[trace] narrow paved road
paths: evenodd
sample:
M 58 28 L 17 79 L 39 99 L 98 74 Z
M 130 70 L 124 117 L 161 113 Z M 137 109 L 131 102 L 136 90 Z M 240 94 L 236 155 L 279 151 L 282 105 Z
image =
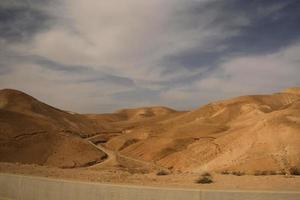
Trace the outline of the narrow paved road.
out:
M 6 174 L 0 173 L 0 199 L 27 200 L 97 200 L 101 199 L 102 200 L 300 200 L 300 192 L 270 191 L 256 191 L 222 190 L 211 190 L 191 189 L 177 188 L 155 187 L 123 185 L 106 184 L 63 180 L 37 177 L 18 175 Z
M 126 168 L 126 164 L 132 163 L 132 162 L 147 168 L 158 169 L 164 169 L 164 167 L 159 166 L 151 162 L 149 162 L 134 158 L 120 154 L 121 153 L 117 151 L 113 151 L 106 148 L 103 145 L 99 144 L 94 144 L 90 139 L 95 137 L 98 135 L 96 135 L 89 138 L 86 138 L 87 141 L 96 148 L 102 151 L 107 154 L 107 159 L 102 162 L 89 167 L 89 168 L 98 169 L 113 167 L 118 166 L 120 163 L 121 162 Z
M 117 159 L 116 154 L 115 152 L 104 147 L 100 144 L 96 145 L 92 142 L 90 141 L 88 142 L 96 148 L 102 151 L 107 154 L 107 159 L 102 162 L 89 167 L 90 168 L 100 168 L 113 167 L 118 165 L 118 163 Z

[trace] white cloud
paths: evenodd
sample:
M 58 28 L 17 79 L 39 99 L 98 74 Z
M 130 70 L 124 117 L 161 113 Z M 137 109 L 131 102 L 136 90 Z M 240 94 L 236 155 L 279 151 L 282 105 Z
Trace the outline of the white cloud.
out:
M 217 99 L 236 95 L 263 92 L 267 92 L 288 86 L 299 84 L 299 45 L 287 48 L 277 53 L 261 56 L 249 56 L 231 57 L 214 70 L 196 80 L 188 78 L 203 73 L 213 66 L 200 66 L 192 70 L 178 62 L 166 63 L 165 58 L 199 50 L 203 52 L 222 52 L 228 48 L 225 43 L 218 42 L 240 33 L 240 28 L 251 24 L 251 17 L 246 14 L 236 17 L 236 13 L 223 13 L 222 4 L 217 4 L 213 7 L 204 7 L 209 3 L 222 1 L 202 0 L 152 0 L 148 1 L 134 0 L 111 0 L 107 1 L 91 0 L 59 0 L 60 4 L 51 4 L 45 9 L 39 8 L 54 18 L 54 25 L 36 34 L 33 38 L 22 43 L 6 44 L 2 46 L 5 51 L 0 49 L 0 55 L 5 59 L 4 64 L 11 66 L 12 71 L 2 74 L 0 80 L 1 87 L 9 87 L 18 89 L 28 92 L 46 102 L 65 109 L 85 112 L 96 111 L 100 112 L 114 110 L 124 106 L 129 106 L 159 104 L 174 106 L 180 109 L 185 109 Z M 59 66 L 45 68 L 33 61 L 20 59 L 8 58 L 9 54 L 15 54 L 22 57 L 36 55 L 54 62 Z M 109 76 L 119 76 L 133 82 L 132 85 L 119 83 L 109 80 Z M 283 6 L 278 5 L 260 13 L 261 15 L 275 12 Z M 151 91 L 156 97 L 151 98 L 146 94 Z M 58 70 L 60 64 L 64 66 L 66 71 Z M 115 98 L 122 95 L 126 97 L 121 101 Z M 227 20 L 219 19 L 223 15 Z M 144 97 L 144 100 L 133 95 Z M 68 74 L 67 70 L 74 71 Z M 98 79 L 97 81 L 84 81 Z M 83 71 L 77 71 L 79 67 Z
M 170 87 L 168 90 L 162 92 L 159 100 L 161 104 L 168 104 L 174 106 L 179 109 L 189 109 L 194 108 L 214 100 L 219 100 L 241 95 L 258 94 L 268 94 L 274 92 L 278 92 L 287 87 L 300 86 L 300 43 L 295 42 L 295 44 L 282 49 L 279 52 L 262 55 L 248 56 L 240 56 L 229 58 L 217 68 L 204 77 L 203 76 L 200 80 L 192 81 L 188 84 Z M 178 69 L 178 73 L 183 72 Z M 191 75 L 187 72 L 186 76 Z M 198 71 L 201 72 L 201 67 Z
M 188 104 L 195 107 L 202 104 L 208 103 L 213 100 L 219 100 L 235 96 L 261 93 L 262 94 L 268 94 L 274 92 L 278 92 L 285 88 L 300 85 L 300 42 L 275 53 L 264 55 L 248 56 L 244 56 L 232 58 L 222 64 L 214 71 L 207 76 L 185 87 L 173 88 L 162 94 L 161 97 L 165 102 L 172 102 L 173 105 L 179 105 L 179 108 L 185 104 L 182 108 L 189 108 Z
M 95 82 L 81 81 L 90 77 L 83 74 L 70 73 L 70 74 L 52 70 L 41 67 L 35 64 L 27 63 L 14 63 L 14 67 L 11 67 L 12 72 L 1 75 L 0 84 L 2 88 L 14 88 L 25 92 L 53 106 L 72 111 L 83 112 L 94 112 L 98 111 L 105 112 L 114 110 L 120 103 L 116 100 L 109 97 L 112 92 L 122 91 L 128 87 L 102 80 Z
M 211 76 L 198 82 L 198 86 L 201 88 L 215 89 L 221 86 L 223 90 L 234 93 L 264 92 L 268 92 L 272 88 L 273 91 L 295 85 L 300 84 L 299 74 L 300 74 L 299 60 L 300 54 L 300 45 L 299 43 L 282 50 L 276 53 L 266 55 L 250 56 L 246 56 L 234 58 L 222 64 L 218 70 Z
M 135 79 L 156 80 L 161 80 L 161 72 L 164 70 L 161 61 L 166 56 L 173 55 L 197 47 L 208 51 L 214 49 L 210 42 L 238 33 L 235 30 L 223 30 L 223 26 L 207 27 L 218 15 L 218 9 L 204 10 L 200 17 L 193 19 L 189 10 L 193 3 L 198 2 L 198 4 L 208 2 L 206 1 L 192 1 L 184 2 L 177 0 L 154 0 L 150 1 L 130 0 L 122 1 L 112 0 L 108 1 L 88 0 L 84 1 L 80 0 L 64 0 L 62 12 L 58 17 L 59 23 L 50 29 L 37 35 L 29 46 L 22 47 L 32 53 L 69 65 L 85 65 L 92 66 L 96 69 L 101 69 L 106 65 L 115 74 L 124 76 Z M 238 20 L 231 23 L 240 23 Z M 164 79 L 169 78 L 165 74 Z

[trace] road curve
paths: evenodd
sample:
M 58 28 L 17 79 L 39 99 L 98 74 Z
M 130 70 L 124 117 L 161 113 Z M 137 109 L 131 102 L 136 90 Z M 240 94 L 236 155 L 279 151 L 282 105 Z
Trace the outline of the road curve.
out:
M 300 200 L 300 192 L 258 191 L 244 191 L 222 190 L 206 190 L 188 189 L 174 188 L 152 187 L 125 185 L 119 185 L 95 183 L 74 181 L 70 181 L 55 179 L 36 177 L 20 175 L 16 175 L 0 173 L 0 199 L 23 200 L 284 200 Z
M 96 148 L 102 151 L 107 154 L 107 159 L 106 159 L 103 161 L 97 164 L 91 166 L 88 168 L 99 168 L 112 167 L 118 165 L 116 154 L 115 152 L 106 148 L 105 148 L 100 144 L 97 145 L 90 141 L 87 141 Z
M 163 169 L 167 170 L 164 167 L 160 166 L 157 165 L 152 162 L 149 162 L 138 159 L 123 155 L 120 152 L 111 150 L 104 147 L 103 145 L 99 144 L 94 144 L 90 139 L 98 135 L 96 135 L 94 136 L 86 139 L 91 145 L 107 154 L 107 158 L 103 161 L 94 165 L 93 165 L 88 168 L 97 169 L 113 167 L 118 165 L 122 162 L 122 163 L 125 167 L 128 163 L 132 162 L 136 163 L 141 166 L 143 166 L 147 168 L 156 169 Z M 122 161 L 120 160 L 123 160 L 123 163 Z

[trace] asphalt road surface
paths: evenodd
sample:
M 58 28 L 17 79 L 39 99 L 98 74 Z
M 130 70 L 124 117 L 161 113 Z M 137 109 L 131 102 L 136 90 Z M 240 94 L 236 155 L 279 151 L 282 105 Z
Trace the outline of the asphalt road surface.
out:
M 185 189 L 175 188 L 153 187 L 136 186 L 128 185 L 122 185 L 106 184 L 63 180 L 28 176 L 7 174 L 0 173 L 0 200 L 4 199 L 9 200 L 300 200 L 300 192 L 264 191 L 245 191 L 215 190 Z

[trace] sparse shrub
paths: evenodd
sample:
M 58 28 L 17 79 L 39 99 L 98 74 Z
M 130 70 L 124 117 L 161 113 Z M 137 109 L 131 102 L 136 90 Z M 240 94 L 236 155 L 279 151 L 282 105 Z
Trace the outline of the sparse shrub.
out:
M 296 167 L 291 167 L 289 170 L 290 174 L 293 175 L 298 175 L 296 176 L 300 175 L 300 168 Z
M 203 184 L 209 184 L 213 182 L 212 177 L 212 176 L 209 172 L 205 172 L 201 174 L 200 178 L 196 180 L 196 183 Z
M 163 169 L 159 171 L 155 174 L 158 176 L 170 175 L 169 174 L 171 173 L 168 171 Z
M 271 175 L 275 175 L 284 174 L 280 171 L 275 171 L 269 170 L 271 171 L 265 171 L 267 170 L 261 171 L 258 170 L 254 172 L 254 175 L 257 176 L 262 176 Z
M 286 174 L 285 170 L 280 170 L 275 172 L 277 173 L 275 174 L 280 175 L 285 175 Z
M 221 174 L 225 175 L 229 175 L 231 173 L 229 171 L 225 170 L 226 171 L 222 171 Z
M 263 176 L 268 175 L 268 172 L 266 171 L 262 171 L 256 170 L 258 171 L 255 171 L 254 175 L 257 176 Z
M 231 173 L 236 176 L 240 176 L 245 175 L 245 173 L 240 171 L 235 171 Z
M 275 171 L 269 171 L 269 175 L 277 175 L 277 172 Z
M 295 176 L 287 174 L 283 177 L 288 178 L 295 178 Z
M 211 177 L 211 174 L 208 172 L 204 172 L 204 173 L 200 175 L 203 177 Z
M 197 181 L 196 179 L 196 183 L 203 184 L 208 184 L 213 183 L 213 181 L 211 177 L 212 176 L 201 176 Z
M 260 176 L 261 175 L 260 171 L 255 171 L 254 174 L 254 176 Z
M 268 171 L 263 171 L 262 170 L 261 175 L 264 176 L 268 175 Z

